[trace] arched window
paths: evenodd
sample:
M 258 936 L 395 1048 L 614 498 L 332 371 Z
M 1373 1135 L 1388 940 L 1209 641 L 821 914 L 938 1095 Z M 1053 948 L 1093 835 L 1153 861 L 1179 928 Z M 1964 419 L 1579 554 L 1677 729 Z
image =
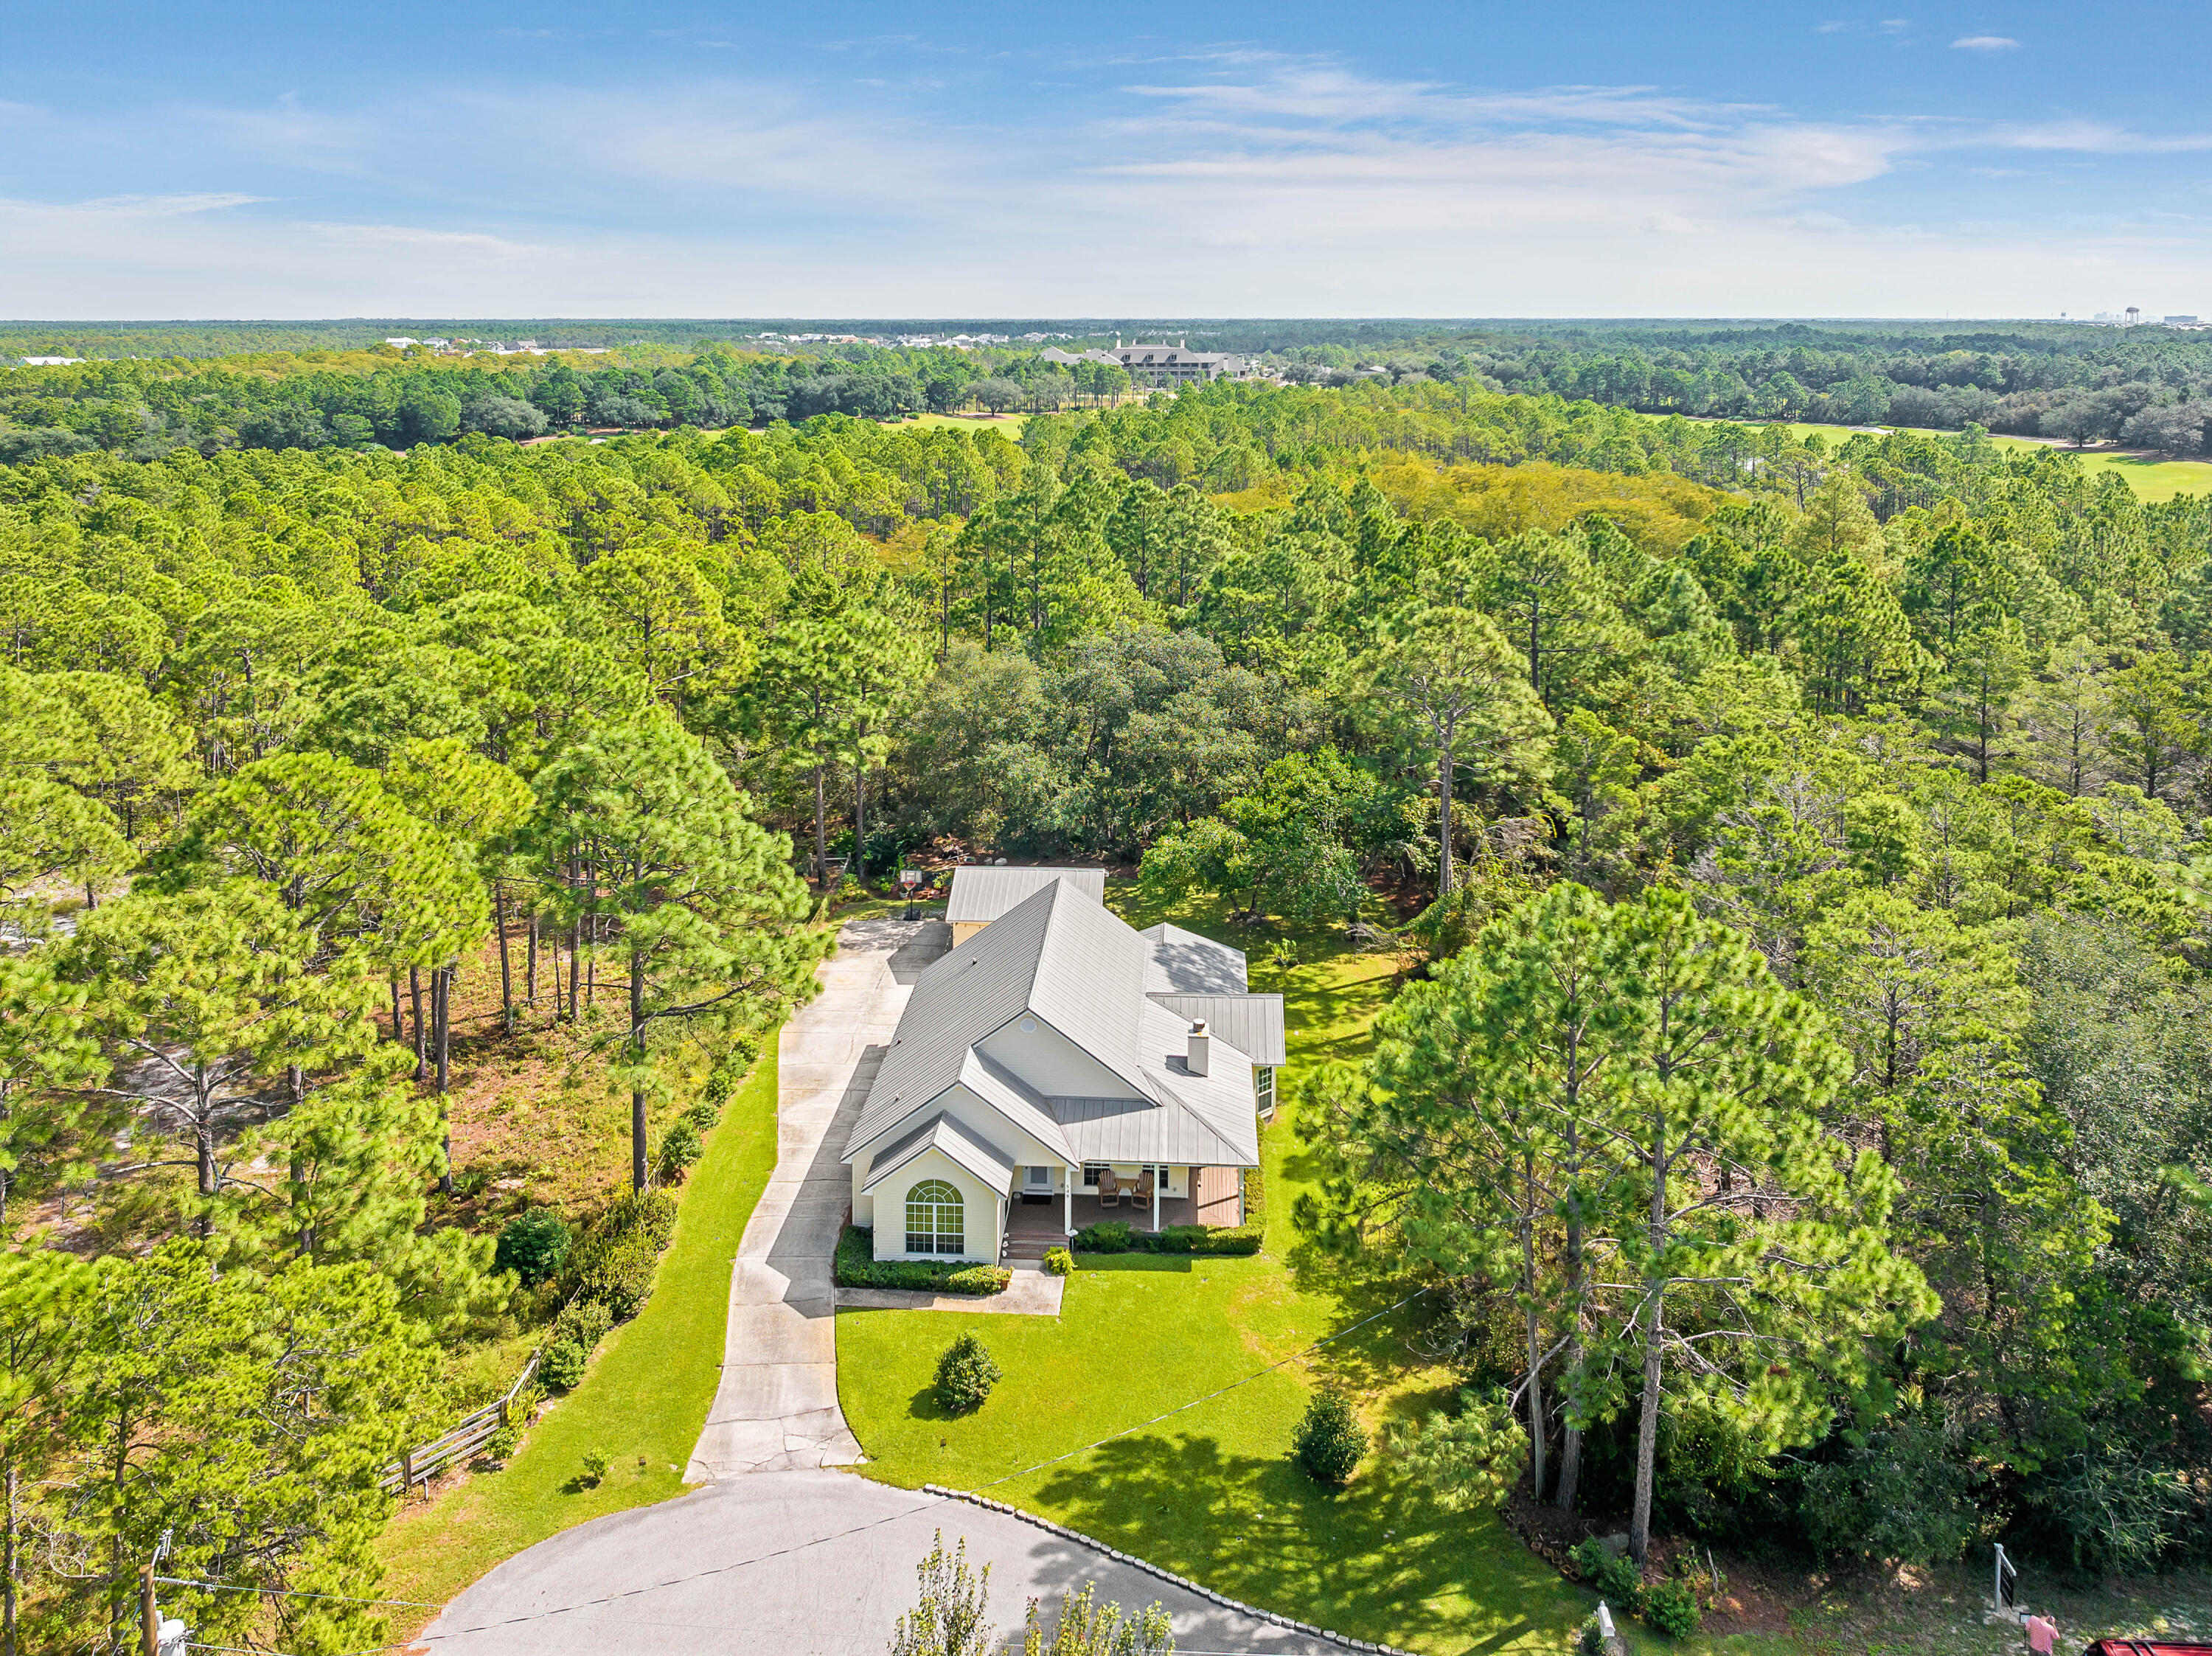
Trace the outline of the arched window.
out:
M 963 1203 L 958 1189 L 945 1180 L 930 1179 L 910 1188 L 906 1199 L 906 1251 L 909 1253 L 939 1253 L 958 1255 L 965 1252 Z

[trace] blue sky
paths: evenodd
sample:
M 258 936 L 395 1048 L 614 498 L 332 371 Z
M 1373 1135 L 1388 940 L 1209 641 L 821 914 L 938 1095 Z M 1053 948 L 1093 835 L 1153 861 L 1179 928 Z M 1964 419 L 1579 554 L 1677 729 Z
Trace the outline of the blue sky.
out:
M 0 58 L 0 316 L 49 318 L 400 316 L 1770 315 L 2043 316 L 2121 308 L 2212 313 L 2212 7 L 2176 4 L 258 4 L 67 3 L 14 10 Z

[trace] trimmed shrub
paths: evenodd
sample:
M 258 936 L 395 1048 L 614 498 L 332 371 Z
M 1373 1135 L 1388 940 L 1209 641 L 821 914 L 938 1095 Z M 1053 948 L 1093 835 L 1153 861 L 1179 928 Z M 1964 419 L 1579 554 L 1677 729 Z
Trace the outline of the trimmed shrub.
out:
M 966 1413 L 982 1406 L 1002 1373 L 978 1337 L 971 1331 L 960 1335 L 941 1355 L 936 1371 L 935 1384 L 939 1400 L 951 1411 Z
M 578 1253 L 571 1271 L 574 1298 L 603 1304 L 613 1322 L 624 1321 L 635 1314 L 650 1295 L 659 1253 L 648 1234 L 640 1229 L 605 1235 L 593 1235 Z
M 554 1320 L 550 1332 L 551 1341 L 573 1343 L 588 1355 L 611 1330 L 613 1319 L 607 1306 L 600 1301 L 579 1300 L 566 1305 Z
M 605 1478 L 610 1468 L 611 1459 L 608 1454 L 601 1451 L 588 1452 L 582 1457 L 580 1481 L 586 1486 L 596 1486 Z
M 1255 1167 L 1244 1169 L 1243 1178 L 1243 1208 L 1241 1229 L 1259 1232 L 1264 1229 L 1267 1199 L 1266 1179 L 1263 1168 Z
M 574 1238 L 569 1226 L 555 1210 L 537 1206 L 508 1221 L 500 1231 L 494 1259 L 495 1270 L 513 1271 L 525 1286 L 533 1286 L 558 1274 L 568 1259 Z
M 658 1174 L 664 1183 L 679 1183 L 702 1156 L 702 1148 L 699 1129 L 690 1119 L 679 1117 L 667 1130 L 659 1146 L 657 1160 Z
M 1047 1273 L 1060 1277 L 1070 1276 L 1075 1269 L 1073 1257 L 1066 1247 L 1055 1247 L 1048 1249 L 1042 1257 L 1042 1267 Z
M 1316 1394 L 1293 1435 L 1294 1453 L 1300 1464 L 1319 1482 L 1338 1487 L 1348 1482 L 1369 1448 L 1369 1438 L 1347 1398 L 1339 1391 L 1328 1389 Z
M 1595 1537 L 1578 1544 L 1569 1555 L 1579 1578 L 1607 1602 L 1631 1611 L 1640 1608 L 1643 1598 L 1639 1572 L 1631 1558 L 1613 1552 Z
M 835 1259 L 835 1279 L 840 1286 L 985 1295 L 1003 1292 L 1011 1283 L 1012 1272 L 1003 1266 L 979 1264 L 961 1265 L 948 1261 L 876 1261 L 872 1256 L 872 1230 L 848 1224 L 842 1231 Z
M 1698 1632 L 1701 1623 L 1701 1612 L 1694 1591 L 1686 1583 L 1676 1580 L 1657 1583 L 1644 1592 L 1643 1617 L 1648 1625 L 1672 1639 L 1686 1638 Z
M 572 1390 L 583 1376 L 588 1353 L 574 1341 L 562 1340 L 549 1344 L 541 1356 L 537 1375 L 548 1386 L 560 1391 Z
M 1169 1226 L 1158 1232 L 1136 1229 L 1128 1221 L 1099 1222 L 1079 1231 L 1070 1245 L 1074 1252 L 1100 1253 L 1140 1252 L 1170 1254 L 1211 1256 L 1249 1256 L 1260 1252 L 1261 1232 L 1251 1227 L 1212 1228 L 1200 1225 Z

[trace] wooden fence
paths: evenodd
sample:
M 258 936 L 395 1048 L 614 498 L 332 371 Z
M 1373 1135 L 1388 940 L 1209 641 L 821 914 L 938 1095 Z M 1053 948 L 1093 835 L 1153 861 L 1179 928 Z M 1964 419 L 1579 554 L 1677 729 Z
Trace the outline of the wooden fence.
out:
M 426 1484 L 440 1471 L 479 1447 L 509 1422 L 513 1403 L 532 1380 L 538 1365 L 538 1355 L 533 1353 L 513 1386 L 499 1398 L 472 1413 L 430 1442 L 403 1452 L 398 1459 L 387 1465 L 380 1487 L 404 1494 L 416 1483 Z

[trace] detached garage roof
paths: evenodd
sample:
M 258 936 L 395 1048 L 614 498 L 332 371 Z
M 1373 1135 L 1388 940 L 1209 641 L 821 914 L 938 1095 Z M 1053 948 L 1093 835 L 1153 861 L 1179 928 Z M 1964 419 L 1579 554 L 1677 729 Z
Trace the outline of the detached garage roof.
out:
M 955 870 L 945 918 L 950 924 L 991 924 L 1032 895 L 1057 881 L 1065 883 L 1093 902 L 1103 906 L 1104 871 L 1098 869 L 964 865 Z

